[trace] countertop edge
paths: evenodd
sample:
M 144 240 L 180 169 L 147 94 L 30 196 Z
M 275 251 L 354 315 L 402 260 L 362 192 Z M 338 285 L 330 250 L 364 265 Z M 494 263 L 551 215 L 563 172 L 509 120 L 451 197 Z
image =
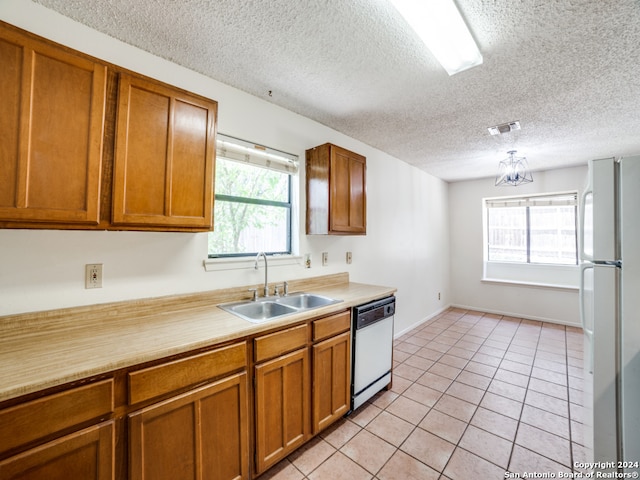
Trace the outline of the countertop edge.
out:
M 248 322 L 218 308 L 218 304 L 186 306 L 178 310 L 151 314 L 142 307 L 143 313 L 139 318 L 135 317 L 135 307 L 120 319 L 117 312 L 102 311 L 100 305 L 96 306 L 102 314 L 90 319 L 88 326 L 58 324 L 58 329 L 30 332 L 27 324 L 22 337 L 14 332 L 10 339 L 1 339 L 0 363 L 3 367 L 0 377 L 0 402 L 11 400 L 46 389 L 107 374 L 111 372 L 226 343 L 302 322 L 315 317 L 330 315 L 369 301 L 395 294 L 397 288 L 351 282 L 345 282 L 312 289 L 316 293 L 344 300 L 339 303 L 291 315 L 281 319 L 258 324 Z M 183 337 L 176 339 L 174 343 L 167 339 L 178 326 L 183 331 Z M 49 336 L 57 340 L 48 343 L 49 351 L 41 351 L 38 347 L 38 342 L 44 342 Z M 118 352 L 131 338 L 134 345 L 126 352 Z M 75 345 L 76 351 L 70 354 L 64 351 L 67 340 L 70 345 Z M 108 355 L 111 349 L 109 344 L 113 345 L 113 359 L 102 360 L 99 355 Z M 154 338 L 148 333 L 156 333 L 157 348 L 152 345 Z M 82 307 L 85 311 L 90 312 L 90 307 Z M 69 359 L 63 362 L 60 358 L 65 356 Z M 161 333 L 155 332 L 150 328 L 157 328 Z M 191 336 L 187 333 L 190 329 L 194 330 Z M 209 329 L 215 322 L 218 327 Z

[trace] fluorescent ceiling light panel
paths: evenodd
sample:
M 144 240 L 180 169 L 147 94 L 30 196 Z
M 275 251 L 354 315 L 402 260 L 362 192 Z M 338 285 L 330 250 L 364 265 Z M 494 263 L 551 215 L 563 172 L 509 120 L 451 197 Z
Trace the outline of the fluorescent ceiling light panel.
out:
M 453 0 L 390 0 L 395 7 L 424 42 L 435 57 L 450 75 L 454 74 L 478 65 L 482 64 L 483 58 L 475 42 Z

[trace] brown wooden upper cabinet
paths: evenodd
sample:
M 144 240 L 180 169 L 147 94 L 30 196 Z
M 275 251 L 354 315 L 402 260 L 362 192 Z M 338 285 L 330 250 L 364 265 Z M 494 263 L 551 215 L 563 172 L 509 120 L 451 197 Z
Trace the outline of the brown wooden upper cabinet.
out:
M 170 227 L 187 227 L 195 229 L 209 230 L 213 229 L 213 200 L 217 103 L 212 101 L 145 78 L 122 73 L 119 86 L 114 171 L 112 224 L 117 225 L 128 225 Z
M 2 107 L 0 117 L 0 221 L 44 222 L 58 224 L 97 224 L 99 220 L 102 150 L 106 91 L 107 67 L 70 50 L 38 40 L 31 36 L 0 25 L 0 91 L 2 95 Z
M 307 211 L 306 234 L 361 235 L 366 234 L 366 157 L 332 144 L 328 143 L 313 148 L 306 151 L 306 189 Z
M 41 228 L 184 231 L 208 231 L 213 229 L 213 203 L 217 102 L 140 75 L 36 36 L 0 21 L 0 91 L 2 95 L 0 114 L 0 228 Z

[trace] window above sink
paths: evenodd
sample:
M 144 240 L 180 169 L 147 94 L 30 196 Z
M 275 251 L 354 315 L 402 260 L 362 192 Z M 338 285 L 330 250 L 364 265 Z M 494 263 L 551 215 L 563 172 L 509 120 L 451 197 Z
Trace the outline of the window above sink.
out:
M 218 134 L 216 159 L 214 229 L 208 236 L 208 258 L 253 256 L 263 251 L 270 255 L 275 254 L 292 254 L 292 210 L 296 198 L 294 191 L 292 178 L 296 178 L 298 167 L 298 159 L 296 155 L 289 154 L 224 135 Z

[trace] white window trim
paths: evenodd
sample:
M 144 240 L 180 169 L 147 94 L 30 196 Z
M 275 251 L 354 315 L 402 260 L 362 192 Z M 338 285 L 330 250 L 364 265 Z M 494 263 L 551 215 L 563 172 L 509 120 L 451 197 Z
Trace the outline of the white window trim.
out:
M 303 264 L 302 256 L 298 255 L 299 249 L 299 232 L 300 228 L 299 219 L 300 206 L 299 171 L 299 159 L 297 155 L 266 147 L 217 132 L 217 147 L 216 158 L 220 157 L 242 162 L 269 169 L 289 174 L 291 178 L 291 208 L 290 243 L 291 254 L 285 254 L 269 255 L 269 265 L 273 262 L 274 266 Z M 247 255 L 212 258 L 206 257 L 203 262 L 205 271 L 239 270 L 253 268 L 255 255 Z
M 579 291 L 579 279 L 580 265 L 532 264 L 501 262 L 489 262 L 485 261 L 483 265 L 483 275 L 480 282 L 487 283 L 517 285 L 550 289 Z
M 232 257 L 208 258 L 203 261 L 203 265 L 206 272 L 218 271 L 254 269 L 255 261 L 255 256 L 245 256 L 241 257 Z M 268 256 L 268 263 L 269 267 L 281 267 L 295 265 L 303 266 L 303 257 L 299 255 L 284 255 L 278 255 Z
M 491 202 L 499 202 L 501 197 L 482 198 L 483 245 L 483 266 L 481 282 L 489 284 L 497 284 L 562 290 L 579 291 L 579 265 L 550 264 L 488 261 L 488 228 L 487 219 L 488 211 L 487 204 Z M 536 197 L 542 197 L 566 195 L 578 195 L 577 191 L 562 191 L 509 197 L 515 199 L 521 198 L 524 202 L 531 200 L 535 201 Z

